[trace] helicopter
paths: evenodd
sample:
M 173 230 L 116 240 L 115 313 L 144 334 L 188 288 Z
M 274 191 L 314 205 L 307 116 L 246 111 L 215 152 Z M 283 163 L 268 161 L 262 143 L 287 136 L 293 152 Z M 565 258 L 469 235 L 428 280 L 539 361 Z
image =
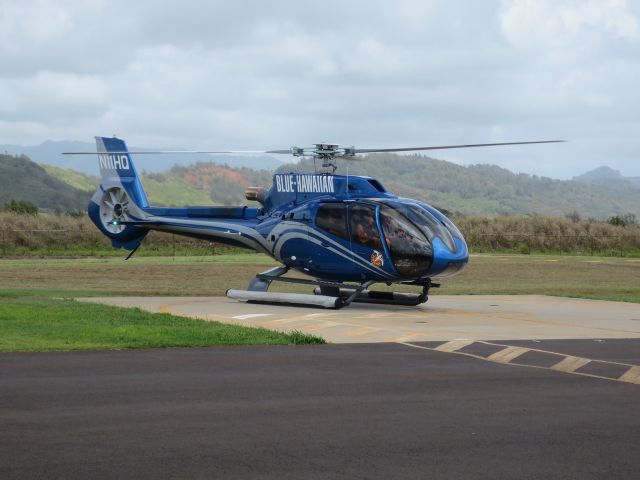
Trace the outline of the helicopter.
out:
M 67 154 L 97 155 L 101 181 L 88 206 L 88 215 L 99 230 L 110 239 L 113 247 L 129 250 L 127 260 L 134 254 L 149 231 L 153 230 L 191 237 L 254 250 L 272 257 L 281 265 L 258 274 L 250 281 L 246 290 L 228 289 L 225 296 L 241 301 L 339 309 L 355 302 L 415 306 L 427 301 L 430 289 L 441 286 L 436 282 L 461 272 L 468 262 L 469 252 L 463 236 L 451 220 L 431 205 L 415 199 L 402 198 L 387 191 L 380 181 L 369 176 L 336 175 L 337 162 L 358 159 L 358 155 L 381 152 L 402 152 L 563 142 L 559 140 L 391 148 L 358 148 L 320 142 L 308 148 L 296 147 L 280 150 L 248 151 L 129 151 L 124 141 L 115 137 L 96 137 L 97 152 L 63 152 Z M 298 157 L 312 157 L 317 167 L 310 173 L 274 173 L 271 187 L 248 187 L 245 192 L 246 200 L 259 202 L 260 207 L 238 206 L 194 206 L 165 208 L 150 205 L 132 158 L 132 153 L 136 155 L 171 153 L 212 153 L 223 154 L 246 153 L 288 154 Z M 312 294 L 268 292 L 273 281 L 314 286 Z M 370 289 L 375 283 L 412 285 L 421 289 L 415 293 L 379 291 Z M 291 270 L 302 273 L 306 278 L 285 276 Z

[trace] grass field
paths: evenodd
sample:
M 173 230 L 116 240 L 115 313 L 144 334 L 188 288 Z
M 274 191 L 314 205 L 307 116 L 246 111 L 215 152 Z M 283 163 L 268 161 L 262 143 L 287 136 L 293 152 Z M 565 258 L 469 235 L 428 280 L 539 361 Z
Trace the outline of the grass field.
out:
M 322 341 L 315 337 L 299 334 L 288 335 L 266 330 L 252 329 L 121 308 L 77 302 L 69 299 L 74 297 L 109 295 L 191 295 L 223 296 L 227 288 L 245 288 L 253 276 L 275 264 L 270 258 L 256 253 L 202 257 L 138 257 L 128 261 L 110 258 L 92 259 L 41 259 L 0 260 L 0 351 L 99 349 L 216 345 L 225 344 L 317 343 Z M 474 255 L 464 273 L 442 282 L 442 288 L 432 291 L 432 295 L 445 294 L 545 294 L 640 303 L 640 259 L 597 257 L 510 255 Z M 309 292 L 309 287 L 274 284 L 273 290 Z
M 274 260 L 262 255 L 250 253 L 246 254 L 188 257 L 135 257 L 128 261 L 113 258 L 93 259 L 42 259 L 0 260 L 0 297 L 67 297 L 105 295 L 199 295 L 222 296 L 228 288 L 245 288 L 255 274 L 275 265 Z M 432 291 L 436 294 L 544 294 L 635 302 L 640 302 L 640 259 L 601 257 L 510 255 L 479 254 L 472 257 L 466 270 L 460 275 L 442 281 L 442 288 Z M 287 285 L 285 289 L 309 292 L 309 287 Z M 274 290 L 282 289 L 281 285 L 274 284 Z
M 270 330 L 202 321 L 164 314 L 155 314 L 136 309 L 121 308 L 60 299 L 29 299 L 4 297 L 0 302 L 0 351 L 39 351 L 179 347 L 200 347 L 218 345 L 293 344 L 325 343 L 320 338 L 300 333 L 286 334 Z

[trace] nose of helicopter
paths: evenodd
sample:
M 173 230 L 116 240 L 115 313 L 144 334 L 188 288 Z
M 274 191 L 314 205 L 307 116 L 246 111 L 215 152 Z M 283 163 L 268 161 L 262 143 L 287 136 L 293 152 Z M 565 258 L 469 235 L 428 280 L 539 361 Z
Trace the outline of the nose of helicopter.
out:
M 452 251 L 441 238 L 435 237 L 432 242 L 433 250 L 433 261 L 428 273 L 428 277 L 437 277 L 439 278 L 451 276 L 461 272 L 466 266 L 469 257 L 467 245 L 463 239 L 458 237 L 454 237 L 455 247 L 455 251 Z

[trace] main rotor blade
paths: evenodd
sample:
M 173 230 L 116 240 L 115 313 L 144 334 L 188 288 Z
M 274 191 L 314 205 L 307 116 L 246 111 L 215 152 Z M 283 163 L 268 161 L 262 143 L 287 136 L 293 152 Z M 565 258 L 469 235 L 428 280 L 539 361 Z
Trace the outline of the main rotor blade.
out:
M 545 140 L 543 141 L 533 141 L 479 144 L 469 144 L 436 146 L 414 147 L 384 148 L 370 149 L 355 149 L 351 148 L 345 149 L 344 159 L 354 154 L 367 153 L 397 152 L 451 149 L 512 145 L 554 143 L 558 143 L 565 142 L 565 140 Z M 95 151 L 73 152 L 62 152 L 63 155 L 93 155 L 116 154 L 220 154 L 296 154 L 291 147 L 290 149 L 268 150 L 227 150 L 215 151 L 181 150 L 143 151 L 119 151 L 99 152 Z M 316 150 L 303 148 L 305 149 L 298 149 L 298 155 L 306 154 L 313 155 Z
M 62 155 L 94 155 L 117 154 L 194 154 L 268 154 L 275 154 L 277 153 L 290 154 L 291 150 L 244 150 L 240 151 L 236 150 L 214 151 L 175 150 L 153 151 L 137 151 L 118 151 L 98 152 L 94 151 L 78 152 L 61 152 Z
M 452 149 L 463 148 L 484 147 L 493 146 L 514 145 L 533 144 L 550 143 L 558 143 L 565 142 L 565 140 L 547 140 L 543 141 L 535 141 L 515 142 L 497 143 L 475 144 L 454 145 L 438 146 L 417 147 L 397 148 L 367 149 L 353 149 L 352 152 L 357 154 L 360 153 L 395 152 L 410 151 L 437 150 L 442 149 Z

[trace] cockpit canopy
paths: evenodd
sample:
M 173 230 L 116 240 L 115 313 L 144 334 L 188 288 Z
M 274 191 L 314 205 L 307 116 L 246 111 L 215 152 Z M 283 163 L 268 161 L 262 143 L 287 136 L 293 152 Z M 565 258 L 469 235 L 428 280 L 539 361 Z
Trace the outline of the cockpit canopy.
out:
M 352 250 L 365 248 L 385 251 L 392 261 L 395 268 L 400 275 L 412 278 L 420 277 L 430 268 L 433 261 L 433 242 L 437 237 L 452 254 L 458 252 L 460 241 L 464 246 L 464 240 L 455 225 L 433 207 L 414 201 L 409 202 L 392 199 L 367 199 L 366 203 L 354 202 L 329 202 L 321 204 L 316 215 L 316 225 L 332 235 L 351 242 Z
M 400 274 L 410 277 L 421 276 L 430 267 L 433 260 L 433 251 L 432 244 L 422 231 L 402 213 L 399 210 L 383 204 L 379 211 L 380 222 L 387 246 L 396 269 Z

